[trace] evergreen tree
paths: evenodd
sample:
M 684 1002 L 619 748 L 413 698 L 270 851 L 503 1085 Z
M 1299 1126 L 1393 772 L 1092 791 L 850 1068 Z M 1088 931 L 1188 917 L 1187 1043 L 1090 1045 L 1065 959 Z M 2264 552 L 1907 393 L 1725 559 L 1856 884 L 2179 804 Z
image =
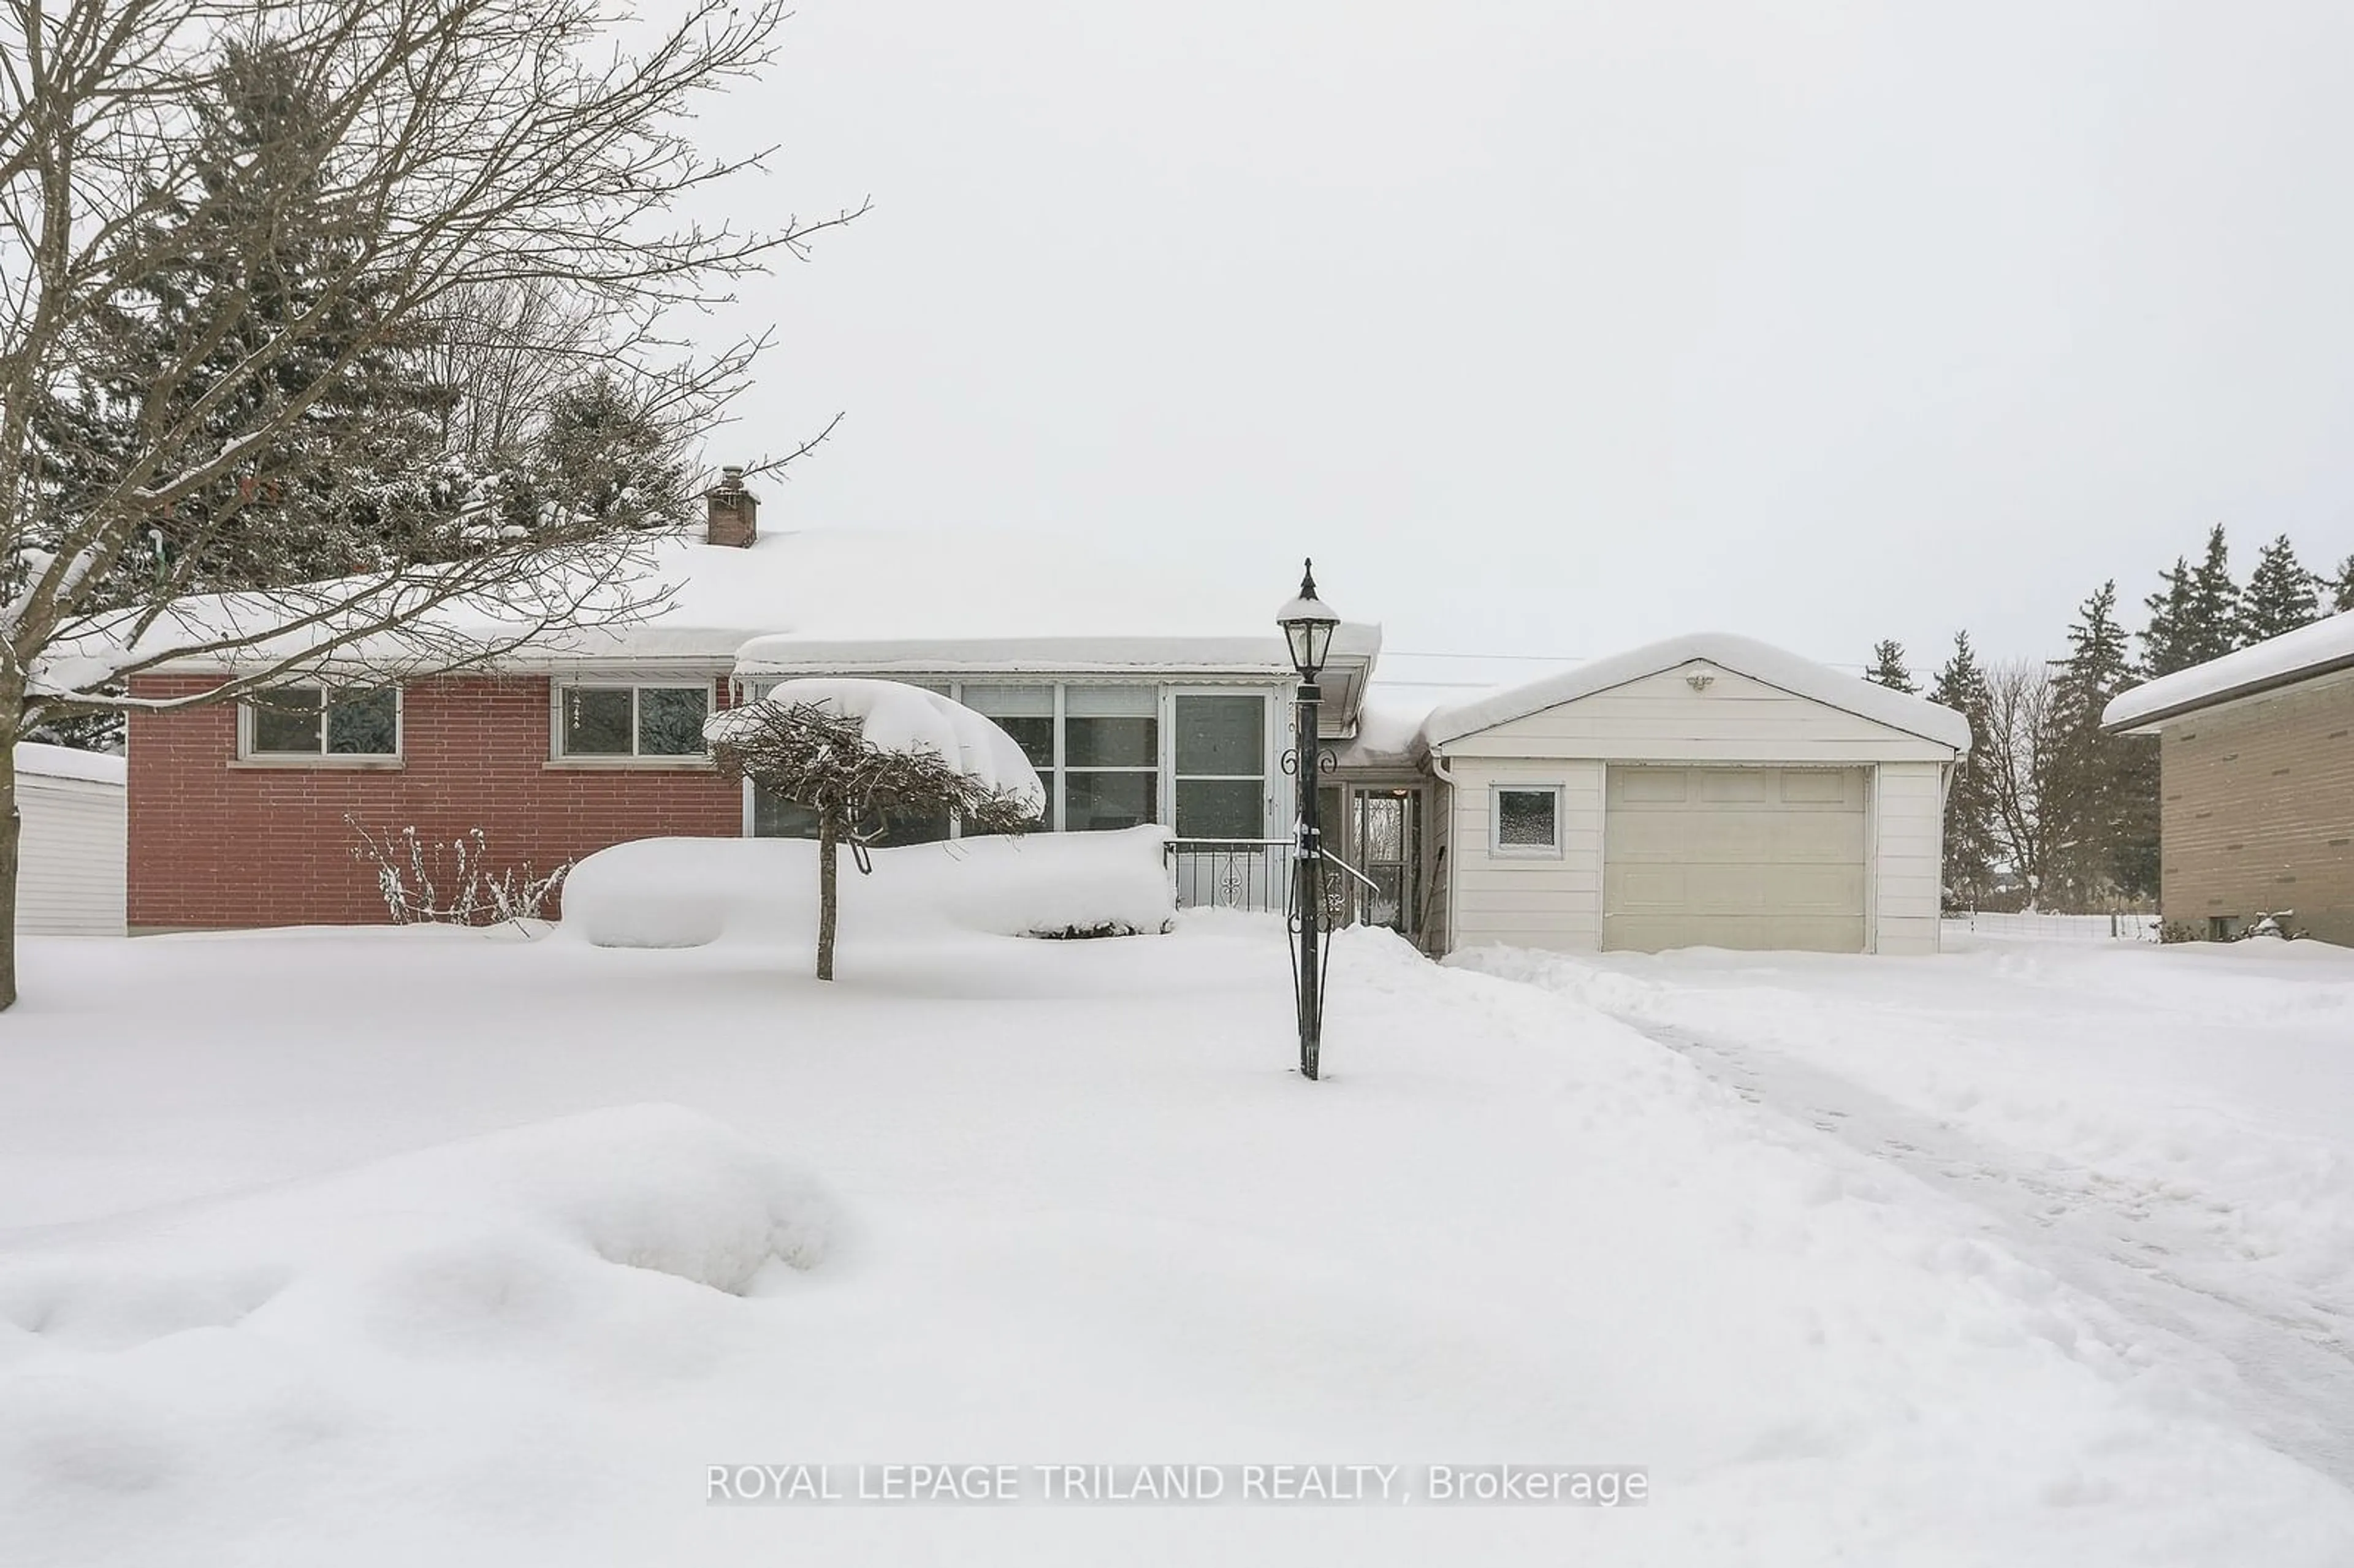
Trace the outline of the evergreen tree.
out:
M 534 440 L 530 468 L 539 499 L 570 515 L 626 527 L 670 526 L 686 520 L 691 490 L 689 467 L 678 433 L 610 374 L 599 373 L 558 390 L 550 400 Z
M 2342 613 L 2354 609 L 2354 554 L 2350 554 L 2340 565 L 2338 576 L 2329 581 L 2332 589 L 2331 607 L 2333 613 Z
M 2321 614 L 2318 590 L 2322 580 L 2301 566 L 2286 535 L 2282 535 L 2262 549 L 2244 595 L 2242 631 L 2243 643 L 2256 643 L 2314 622 Z
M 2211 528 L 2203 559 L 2191 572 L 2189 587 L 2189 618 L 2181 631 L 2184 648 L 2192 663 L 2206 662 L 2243 646 L 2243 605 L 2242 592 L 2230 573 L 2225 529 L 2220 523 Z
M 184 592 L 286 586 L 424 557 L 446 544 L 455 498 L 440 480 L 438 417 L 456 395 L 423 370 L 424 332 L 387 333 L 379 317 L 391 282 L 354 270 L 356 222 L 332 185 L 334 131 L 306 90 L 303 64 L 281 46 L 227 48 L 210 101 L 199 103 L 192 187 L 149 221 L 143 238 L 162 260 L 130 292 L 96 314 L 101 376 L 63 417 L 75 422 L 85 463 L 102 471 L 111 449 L 132 450 L 155 427 L 196 421 L 195 447 L 228 444 L 271 408 L 308 405 L 288 433 L 241 452 L 236 472 L 154 517 L 149 547 L 120 562 L 109 596 L 115 603 L 139 603 L 164 586 Z
M 2142 895 L 2156 890 L 2158 783 L 2155 750 L 2147 737 L 2114 736 L 2101 730 L 2101 716 L 2109 701 L 2131 682 L 2126 634 L 2115 620 L 2115 586 L 2113 580 L 2085 600 L 2069 633 L 2070 652 L 2054 675 L 2054 753 L 2042 810 L 2047 814 L 2048 880 L 2060 898 L 2083 906 L 2109 892 Z
M 2139 637 L 2143 645 L 2142 675 L 2151 680 L 2184 669 L 2199 662 L 2189 634 L 2194 613 L 2191 602 L 2192 575 L 2186 557 L 2179 556 L 2172 569 L 2160 574 L 2161 590 L 2144 600 L 2150 616 Z
M 1953 651 L 1937 673 L 1928 694 L 1931 700 L 1964 715 L 1971 725 L 1971 753 L 1959 760 L 1947 793 L 1945 821 L 1943 884 L 1950 896 L 1975 906 L 1992 886 L 1992 869 L 1999 843 L 1992 776 L 1991 694 L 1967 630 L 1956 633 Z
M 1893 640 L 1884 640 L 1875 644 L 1873 651 L 1873 662 L 1864 674 L 1864 680 L 1906 694 L 1915 694 L 1917 688 L 1908 669 L 1903 646 Z

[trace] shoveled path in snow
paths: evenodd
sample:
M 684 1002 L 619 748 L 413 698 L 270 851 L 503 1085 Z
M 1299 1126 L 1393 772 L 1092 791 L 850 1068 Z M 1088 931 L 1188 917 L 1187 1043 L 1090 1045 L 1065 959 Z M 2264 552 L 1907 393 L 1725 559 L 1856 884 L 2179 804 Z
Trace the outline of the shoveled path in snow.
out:
M 1976 1139 L 1946 1121 L 1905 1107 L 1837 1074 L 1773 1053 L 1629 1016 L 1624 1020 L 1752 1101 L 1797 1118 L 1974 1207 L 2003 1245 L 2168 1340 L 2187 1366 L 2209 1363 L 2200 1381 L 2264 1441 L 2345 1483 L 2354 1481 L 2354 1324 L 2322 1300 L 2284 1297 L 2218 1255 L 2179 1202 L 2062 1160 L 2041 1160 Z
M 1990 1242 L 2045 1269 L 2147 1333 L 2147 1346 L 2264 1442 L 2343 1483 L 2354 1482 L 2354 1280 L 2347 1245 L 2354 1213 L 2354 1148 L 2341 1136 L 2348 1090 L 2342 1039 L 2354 1014 L 2354 957 L 2324 948 L 2257 952 L 1993 944 L 1925 961 L 1705 953 L 1577 959 L 1497 950 L 1458 960 L 1577 997 L 1681 1054 L 1715 1080 L 1963 1204 Z

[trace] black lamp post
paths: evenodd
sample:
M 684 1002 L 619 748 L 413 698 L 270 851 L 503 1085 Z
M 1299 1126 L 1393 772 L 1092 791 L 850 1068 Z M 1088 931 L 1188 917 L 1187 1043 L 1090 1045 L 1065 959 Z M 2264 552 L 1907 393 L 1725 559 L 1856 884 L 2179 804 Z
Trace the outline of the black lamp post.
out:
M 1295 906 L 1297 1001 L 1301 1074 L 1310 1080 L 1318 1079 L 1321 1014 L 1319 964 L 1319 941 L 1324 909 L 1318 789 L 1323 762 L 1318 733 L 1320 688 L 1317 683 L 1340 619 L 1317 598 L 1310 560 L 1305 563 L 1299 593 L 1278 614 L 1299 678 L 1295 750 L 1284 760 L 1299 784 L 1299 835 Z

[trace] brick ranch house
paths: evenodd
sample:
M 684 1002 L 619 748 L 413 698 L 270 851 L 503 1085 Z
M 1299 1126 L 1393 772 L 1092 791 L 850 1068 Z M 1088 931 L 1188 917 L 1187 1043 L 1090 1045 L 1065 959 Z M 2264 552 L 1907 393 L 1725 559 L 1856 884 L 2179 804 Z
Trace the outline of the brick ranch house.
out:
M 263 702 L 133 713 L 130 728 L 128 917 L 133 931 L 386 920 L 372 873 L 352 855 L 358 828 L 449 841 L 480 827 L 495 863 L 544 869 L 637 837 L 793 834 L 805 829 L 792 807 L 718 778 L 701 740 L 705 715 L 797 675 L 875 675 L 933 688 L 990 716 L 1023 747 L 1046 786 L 1050 832 L 1168 826 L 1180 901 L 1278 907 L 1288 885 L 1297 809 L 1289 751 L 1297 680 L 1272 617 L 1288 577 L 1279 562 L 1204 584 L 1074 560 L 1068 546 L 981 536 L 758 533 L 755 498 L 732 477 L 708 495 L 705 527 L 658 544 L 647 580 L 676 588 L 665 611 L 634 627 L 554 634 L 479 673 L 405 684 L 291 685 Z M 1366 705 L 1381 641 L 1376 625 L 1341 626 L 1322 683 L 1325 768 L 1317 773 L 1336 915 L 1389 926 L 1434 952 L 1479 941 L 1582 950 L 1706 945 L 1893 953 L 1936 950 L 1943 796 L 1969 734 L 1961 715 L 1745 639 L 1711 634 L 1675 639 L 1433 713 Z M 138 696 L 183 695 L 221 682 L 223 667 L 189 665 L 140 678 Z M 894 842 L 956 835 L 957 823 L 901 822 Z
M 2354 945 L 2354 613 L 2343 613 L 2120 694 L 2105 711 L 2104 726 L 2114 732 L 2157 736 L 2161 762 L 2160 870 L 2162 917 L 2210 940 L 2232 938 L 2263 914 L 2293 912 L 2282 924 L 2339 945 Z
M 353 856 L 359 828 L 378 835 L 411 827 L 431 841 L 483 830 L 494 864 L 549 868 L 617 842 L 656 835 L 726 836 L 796 831 L 791 810 L 717 776 L 700 735 L 706 714 L 793 673 L 869 673 L 924 683 L 989 713 L 1027 747 L 1052 795 L 1049 826 L 1076 832 L 1161 821 L 1210 838 L 1263 841 L 1290 809 L 1278 768 L 1293 682 L 1265 583 L 1172 585 L 1165 572 L 1103 571 L 1062 554 L 1025 563 L 1003 537 L 758 532 L 757 497 L 732 476 L 707 495 L 705 527 L 656 545 L 643 583 L 674 588 L 664 611 L 637 626 L 559 636 L 483 671 L 377 690 L 289 685 L 266 701 L 133 712 L 129 724 L 127 912 L 132 932 L 387 920 L 371 870 Z M 1378 629 L 1351 624 L 1338 635 L 1325 688 L 1332 733 L 1351 732 L 1378 642 Z M 220 684 L 225 667 L 193 662 L 137 678 L 134 696 L 168 699 Z M 737 651 L 756 637 L 788 646 L 789 657 L 758 678 L 737 679 Z

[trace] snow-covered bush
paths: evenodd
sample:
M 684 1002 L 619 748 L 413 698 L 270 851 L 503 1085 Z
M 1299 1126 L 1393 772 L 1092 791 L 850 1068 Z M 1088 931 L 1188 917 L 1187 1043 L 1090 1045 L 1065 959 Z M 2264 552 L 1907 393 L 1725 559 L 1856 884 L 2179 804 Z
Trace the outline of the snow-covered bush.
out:
M 852 929 L 918 943 L 961 936 L 1065 938 L 1083 935 L 1157 934 L 1172 927 L 1175 892 L 1164 861 L 1167 828 L 1150 825 L 1119 832 L 974 838 L 871 851 L 877 874 L 846 879 L 840 892 Z M 819 850 L 809 840 L 667 838 L 621 843 L 583 858 L 565 884 L 563 934 L 604 948 L 688 948 L 720 940 L 800 945 L 811 938 L 818 915 L 806 893 Z
M 816 978 L 832 980 L 838 904 L 838 851 L 843 839 L 852 842 L 862 874 L 873 869 L 867 850 L 888 818 L 958 819 L 981 834 L 1017 834 L 1035 825 L 1044 803 L 1044 789 L 1020 746 L 985 716 L 934 692 L 896 682 L 862 679 L 807 679 L 783 682 L 764 699 L 715 715 L 705 726 L 723 777 L 752 779 L 779 798 L 815 815 L 820 910 L 816 938 Z

